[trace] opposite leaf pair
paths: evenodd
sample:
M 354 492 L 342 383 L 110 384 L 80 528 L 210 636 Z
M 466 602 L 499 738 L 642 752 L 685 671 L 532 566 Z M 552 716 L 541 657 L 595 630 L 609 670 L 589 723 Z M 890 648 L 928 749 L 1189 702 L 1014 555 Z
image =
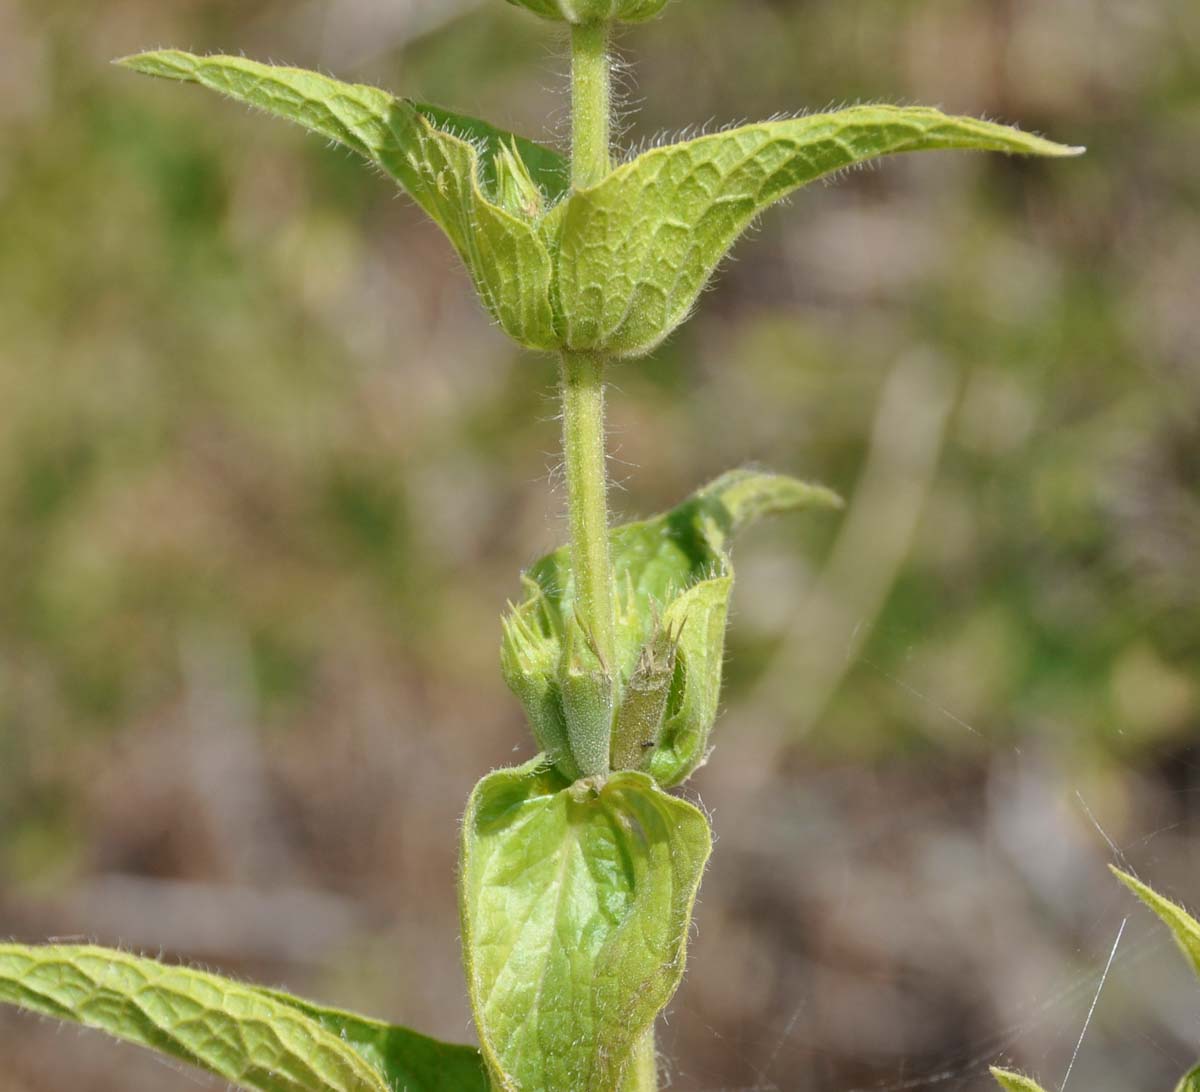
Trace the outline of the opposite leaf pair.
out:
M 648 353 L 686 319 L 712 272 L 755 217 L 795 189 L 826 175 L 885 154 L 956 147 L 1059 157 L 1079 151 L 1001 125 L 945 115 L 935 109 L 862 106 L 831 113 L 759 123 L 652 149 L 621 165 L 592 187 L 569 192 L 567 162 L 557 153 L 476 120 L 395 97 L 373 87 L 343 83 L 309 71 L 265 65 L 235 57 L 203 57 L 171 50 L 128 57 L 122 64 L 146 74 L 197 83 L 300 124 L 358 152 L 390 174 L 442 228 L 467 267 L 482 302 L 508 335 L 525 347 L 629 357 Z
M 527 596 L 506 623 L 505 674 L 524 704 L 545 754 L 525 766 L 485 776 L 472 795 L 463 827 L 460 894 L 465 963 L 482 1050 L 446 1046 L 409 1032 L 197 972 L 91 948 L 0 946 L 0 1000 L 86 1024 L 173 1055 L 237 1084 L 264 1091 L 405 1092 L 642 1092 L 656 1086 L 652 1024 L 680 982 L 693 903 L 712 842 L 704 814 L 663 790 L 684 780 L 705 757 L 719 695 L 724 629 L 733 577 L 726 543 L 739 526 L 763 512 L 834 501 L 831 495 L 786 478 L 738 472 L 720 479 L 672 513 L 611 531 L 601 502 L 589 536 L 612 548 L 616 582 L 593 592 L 584 563 L 578 573 L 590 606 L 612 607 L 613 640 L 599 642 L 578 619 L 571 554 L 560 550 L 530 570 Z M 442 228 L 466 265 L 482 301 L 503 329 L 522 346 L 594 357 L 592 492 L 603 501 L 602 369 L 606 358 L 647 353 L 685 319 L 715 267 L 756 215 L 806 182 L 880 155 L 954 146 L 1056 156 L 1075 150 L 996 125 L 918 108 L 866 107 L 752 125 L 650 150 L 609 172 L 606 73 L 594 88 L 596 169 L 575 176 L 595 183 L 571 189 L 567 162 L 554 152 L 473 119 L 299 70 L 164 50 L 127 59 L 127 66 L 152 75 L 198 83 L 288 119 L 356 151 L 391 175 Z M 663 0 L 519 0 L 523 7 L 574 23 L 653 16 Z
M 694 806 L 661 790 L 684 780 L 704 758 L 718 703 L 727 612 L 734 579 L 727 549 L 732 536 L 750 521 L 772 512 L 840 503 L 832 493 L 783 476 L 739 470 L 723 476 L 668 513 L 611 530 L 610 543 L 617 588 L 614 664 L 592 664 L 591 691 L 611 694 L 600 740 L 591 738 L 594 718 L 578 719 L 570 688 L 590 684 L 579 658 L 583 638 L 572 609 L 576 588 L 569 549 L 560 549 L 534 565 L 526 576 L 527 598 L 506 618 L 502 660 L 506 679 L 524 705 L 545 754 L 519 768 L 485 776 L 471 796 L 463 826 L 460 896 L 468 983 L 486 1062 L 499 1089 L 570 1089 L 574 1092 L 612 1092 L 635 1078 L 639 1066 L 654 1067 L 652 1024 L 681 981 L 692 907 L 712 845 L 708 821 Z
M 241 1086 L 271 1092 L 326 1089 L 332 1092 L 475 1092 L 544 1089 L 601 1092 L 652 1087 L 656 1064 L 652 1025 L 682 979 L 692 909 L 712 844 L 707 819 L 697 808 L 658 787 L 682 780 L 703 757 L 717 705 L 726 612 L 732 585 L 728 541 L 741 527 L 770 512 L 838 503 L 832 493 L 782 476 L 742 471 L 725 475 L 667 514 L 612 530 L 612 548 L 625 595 L 619 627 L 620 673 L 627 701 L 641 702 L 639 667 L 664 633 L 673 637 L 671 692 L 656 723 L 659 744 L 643 764 L 648 772 L 626 770 L 592 781 L 574 781 L 569 750 L 484 777 L 472 794 L 463 824 L 460 901 L 467 979 L 483 1050 L 446 1045 L 409 1031 L 196 971 L 97 948 L 0 946 L 0 1001 L 87 1025 L 179 1058 Z M 521 641 L 543 647 L 550 670 L 556 665 L 573 590 L 569 553 L 561 549 L 532 567 L 529 598 L 509 618 L 505 669 L 538 725 L 529 687 L 556 687 L 554 676 L 515 683 L 510 655 L 521 662 Z
M 523 703 L 537 739 L 552 764 L 569 781 L 619 770 L 643 770 L 664 788 L 683 783 L 704 759 L 718 707 L 726 622 L 734 578 L 727 545 L 739 529 L 764 514 L 810 507 L 838 507 L 837 495 L 789 477 L 742 470 L 726 473 L 671 512 L 613 529 L 610 538 L 615 585 L 615 663 L 598 664 L 574 614 L 575 583 L 569 548 L 562 548 L 538 562 L 525 575 L 526 597 L 506 618 L 501 660 L 506 682 Z M 578 709 L 577 689 L 608 692 L 608 716 L 602 723 Z

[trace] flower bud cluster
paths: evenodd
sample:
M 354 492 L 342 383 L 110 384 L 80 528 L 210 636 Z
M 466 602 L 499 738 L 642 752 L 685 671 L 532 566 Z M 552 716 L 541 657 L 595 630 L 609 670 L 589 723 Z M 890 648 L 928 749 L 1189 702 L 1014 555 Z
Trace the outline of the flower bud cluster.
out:
M 838 504 L 833 494 L 783 476 L 736 470 L 720 478 L 669 513 L 611 531 L 615 582 L 613 662 L 606 662 L 575 613 L 570 551 L 564 547 L 535 564 L 524 577 L 525 597 L 505 618 L 501 660 L 504 678 L 525 708 L 536 739 L 549 760 L 568 781 L 602 778 L 615 771 L 642 771 L 666 788 L 684 782 L 706 758 L 719 703 L 726 619 L 734 580 L 726 546 L 740 526 L 769 512 Z

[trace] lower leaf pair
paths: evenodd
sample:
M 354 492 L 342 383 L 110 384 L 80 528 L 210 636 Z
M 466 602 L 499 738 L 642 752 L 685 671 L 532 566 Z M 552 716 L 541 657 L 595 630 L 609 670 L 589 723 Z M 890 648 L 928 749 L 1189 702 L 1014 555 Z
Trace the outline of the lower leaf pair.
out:
M 707 821 L 693 805 L 662 792 L 642 773 L 619 774 L 600 786 L 568 783 L 540 758 L 518 769 L 498 771 L 483 780 L 472 795 L 463 832 L 462 915 L 469 983 L 483 1049 L 446 1045 L 413 1032 L 202 972 L 96 947 L 0 945 L 0 1002 L 106 1032 L 201 1068 L 235 1085 L 264 1092 L 518 1092 L 633 1092 L 656 1086 L 652 1023 L 681 980 L 691 910 L 712 844 Z
M 491 773 L 474 789 L 463 824 L 460 900 L 467 979 L 482 1049 L 442 1044 L 415 1033 L 202 972 L 95 947 L 0 945 L 0 1001 L 101 1030 L 193 1064 L 239 1086 L 270 1092 L 387 1092 L 639 1092 L 657 1087 L 653 1024 L 681 981 L 693 905 L 712 845 L 708 821 L 696 807 L 662 789 L 684 779 L 703 759 L 718 705 L 725 622 L 733 582 L 727 542 L 740 527 L 767 512 L 838 503 L 832 494 L 786 477 L 742 471 L 725 475 L 671 512 L 611 531 L 615 566 L 625 592 L 618 619 L 617 703 L 613 754 L 629 767 L 578 780 L 568 752 L 541 755 L 523 766 Z M 532 567 L 527 600 L 512 613 L 505 644 L 506 676 L 526 705 L 540 739 L 547 733 L 538 716 L 563 716 L 556 685 L 573 588 L 569 551 L 558 551 Z M 543 705 L 531 700 L 533 685 L 519 672 L 542 666 Z M 658 702 L 645 700 L 655 682 L 669 691 Z M 654 740 L 648 752 L 636 743 L 642 734 Z M 631 723 L 631 706 L 644 723 Z

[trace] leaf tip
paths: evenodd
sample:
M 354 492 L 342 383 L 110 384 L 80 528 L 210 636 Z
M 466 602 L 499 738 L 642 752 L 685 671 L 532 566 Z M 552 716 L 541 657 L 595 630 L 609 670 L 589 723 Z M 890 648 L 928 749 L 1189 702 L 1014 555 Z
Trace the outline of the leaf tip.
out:
M 846 501 L 840 494 L 826 487 L 819 487 L 819 496 L 817 500 L 818 506 L 827 508 L 832 510 L 841 511 L 846 508 Z
M 1148 886 L 1131 874 L 1123 870 L 1114 864 L 1109 863 L 1108 867 L 1111 873 L 1126 887 L 1149 905 L 1153 906 L 1154 900 L 1162 898 Z
M 113 65 L 151 76 L 186 81 L 193 79 L 195 57 L 182 51 L 167 49 L 137 53 L 112 60 Z
M 1070 145 L 1051 140 L 1045 137 L 1035 135 L 1031 135 L 1032 145 L 1027 149 L 1027 153 L 1052 158 L 1077 158 L 1087 153 L 1087 147 L 1080 145 Z
M 1031 1079 L 1014 1072 L 993 1066 L 989 1070 L 990 1074 L 1001 1086 L 1009 1092 L 1045 1092 L 1039 1085 Z

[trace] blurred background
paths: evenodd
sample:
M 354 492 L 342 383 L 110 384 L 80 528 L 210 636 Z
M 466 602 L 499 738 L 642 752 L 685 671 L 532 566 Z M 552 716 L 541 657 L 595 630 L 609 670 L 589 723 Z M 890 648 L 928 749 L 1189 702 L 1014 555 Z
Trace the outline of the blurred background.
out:
M 718 752 L 687 790 L 711 811 L 719 843 L 702 891 L 688 976 L 659 1032 L 673 1090 L 986 1090 L 986 1063 L 1002 1060 L 1062 1083 L 1123 918 L 1130 917 L 1070 1079 L 1091 1092 L 1168 1089 L 1200 1055 L 1200 994 L 1166 936 L 1106 875 L 1117 859 L 1177 899 L 1200 904 L 1200 6 L 1184 0 L 689 0 L 623 37 L 627 144 L 691 125 L 869 100 L 918 102 L 1014 122 L 1091 150 L 1082 161 L 1042 162 L 947 153 L 903 158 L 803 192 L 742 242 L 697 317 L 650 360 L 615 370 L 610 415 L 619 516 L 656 512 L 729 466 L 754 462 L 831 484 L 849 499 L 845 514 L 784 518 L 743 538 Z M 475 779 L 532 753 L 520 712 L 498 676 L 499 615 L 522 567 L 564 539 L 551 359 L 515 352 L 480 312 L 451 249 L 410 203 L 344 152 L 193 88 L 149 82 L 107 66 L 110 58 L 161 44 L 316 66 L 560 142 L 566 125 L 563 44 L 551 29 L 499 0 L 0 0 L 0 937 L 85 937 L 219 968 L 460 1040 L 473 1036 L 459 965 L 454 883 L 458 817 Z M 0 1011 L 3 1092 L 163 1092 L 213 1083 L 102 1039 Z

